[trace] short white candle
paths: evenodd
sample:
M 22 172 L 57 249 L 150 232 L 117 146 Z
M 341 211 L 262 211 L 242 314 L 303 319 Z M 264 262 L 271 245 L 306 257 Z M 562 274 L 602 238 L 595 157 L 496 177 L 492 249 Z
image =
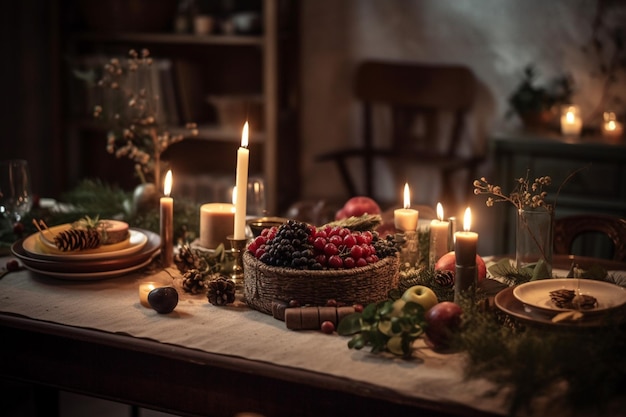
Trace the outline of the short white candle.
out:
M 200 245 L 206 248 L 215 249 L 220 243 L 227 245 L 227 237 L 233 234 L 233 227 L 235 208 L 234 204 L 222 203 L 209 203 L 201 205 L 200 212 Z
M 144 282 L 139 284 L 139 296 L 140 304 L 144 306 L 145 307 L 151 308 L 151 307 L 148 301 L 148 296 L 151 291 L 156 288 L 157 288 L 157 283 L 155 282 Z
M 173 198 L 169 197 L 171 192 L 172 184 L 172 173 L 170 169 L 166 175 L 164 183 L 164 194 L 165 196 L 160 199 L 160 226 L 161 248 L 161 258 L 164 266 L 166 267 L 172 264 L 173 260 Z
M 242 240 L 246 237 L 245 233 L 247 205 L 247 194 L 248 172 L 249 161 L 248 138 L 248 123 L 247 120 L 243 127 L 241 145 L 238 150 L 237 155 L 236 184 L 236 199 L 234 221 L 234 230 L 233 237 L 238 240 Z
M 404 208 L 394 210 L 394 225 L 397 230 L 405 231 L 417 231 L 418 218 L 419 214 L 418 210 L 412 209 L 410 207 L 410 191 L 407 183 L 404 187 Z
M 580 115 L 580 110 L 578 106 L 572 106 L 567 106 L 563 111 L 561 118 L 561 130 L 563 135 L 570 136 L 579 136 L 581 132 L 582 128 L 582 119 Z
M 449 222 L 443 220 L 444 216 L 442 203 L 438 203 L 436 209 L 438 218 L 431 221 L 430 226 L 430 259 L 433 264 L 449 251 L 448 245 L 449 233 Z

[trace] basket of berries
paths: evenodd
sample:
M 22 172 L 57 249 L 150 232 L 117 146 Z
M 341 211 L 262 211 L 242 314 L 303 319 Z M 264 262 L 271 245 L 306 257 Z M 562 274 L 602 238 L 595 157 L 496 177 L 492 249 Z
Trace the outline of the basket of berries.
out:
M 331 298 L 341 304 L 367 304 L 387 299 L 389 291 L 397 286 L 399 273 L 397 249 L 391 236 L 383 238 L 373 231 L 357 231 L 341 226 L 327 226 L 317 227 L 298 221 L 291 220 L 279 226 L 264 229 L 260 235 L 250 242 L 243 256 L 244 268 L 244 293 L 248 306 L 272 315 L 272 304 L 279 301 L 288 303 L 294 301 L 301 305 L 325 305 Z

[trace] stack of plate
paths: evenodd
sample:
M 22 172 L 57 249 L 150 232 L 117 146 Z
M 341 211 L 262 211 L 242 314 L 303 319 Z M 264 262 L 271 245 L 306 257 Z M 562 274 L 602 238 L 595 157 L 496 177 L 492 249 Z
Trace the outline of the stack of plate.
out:
M 42 237 L 41 233 L 36 233 L 14 243 L 11 248 L 13 255 L 19 259 L 27 269 L 43 274 L 70 280 L 89 280 L 102 279 L 119 276 L 136 270 L 148 265 L 159 251 L 161 241 L 159 235 L 146 230 L 130 228 L 128 238 L 124 241 L 110 245 L 103 245 L 98 248 L 78 251 L 64 252 L 58 250 L 50 240 Z M 50 230 L 53 234 L 56 227 Z M 62 228 L 68 225 L 56 226 Z
M 626 288 L 607 282 L 587 279 L 564 278 L 533 281 L 511 288 L 506 289 L 497 294 L 494 301 L 499 309 L 524 321 L 546 324 L 572 326 L 595 326 L 605 324 L 606 315 L 623 308 L 626 303 Z M 595 308 L 588 310 L 583 310 L 584 319 L 576 321 L 552 322 L 553 317 L 568 310 L 557 306 L 551 301 L 550 292 L 562 289 L 572 290 L 595 297 L 598 303 Z

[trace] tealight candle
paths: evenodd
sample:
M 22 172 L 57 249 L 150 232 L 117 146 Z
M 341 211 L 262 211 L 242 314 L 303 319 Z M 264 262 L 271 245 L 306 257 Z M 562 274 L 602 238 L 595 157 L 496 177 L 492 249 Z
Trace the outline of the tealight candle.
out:
M 148 295 L 153 289 L 157 288 L 158 284 L 155 282 L 144 282 L 139 284 L 139 296 L 140 304 L 145 307 L 151 308 L 151 307 L 148 301 Z
M 200 212 L 200 245 L 203 247 L 213 249 L 222 244 L 226 245 L 228 241 L 227 237 L 233 234 L 233 227 L 235 208 L 234 204 L 222 203 L 210 203 L 201 205 Z
M 245 231 L 246 224 L 247 200 L 248 168 L 249 162 L 248 137 L 248 122 L 246 121 L 243 128 L 242 135 L 241 145 L 237 153 L 236 184 L 235 212 L 234 219 L 234 229 L 233 238 L 237 240 L 243 240 L 246 238 Z
M 431 221 L 430 226 L 430 261 L 432 265 L 442 256 L 449 251 L 448 247 L 449 231 L 449 222 L 444 220 L 443 207 L 441 203 L 438 203 L 436 209 L 438 218 Z
M 417 229 L 419 212 L 416 210 L 410 208 L 410 191 L 407 183 L 404 187 L 404 205 L 402 209 L 398 209 L 394 210 L 394 225 L 397 230 L 405 231 L 416 231 Z
M 161 258 L 164 266 L 166 267 L 172 264 L 173 260 L 173 200 L 170 196 L 172 185 L 172 173 L 170 169 L 166 175 L 164 183 L 164 194 L 165 196 L 160 199 L 160 226 L 161 248 Z
M 463 227 L 464 230 L 455 233 L 455 260 L 456 264 L 455 279 L 455 302 L 459 302 L 459 295 L 463 292 L 469 290 L 477 285 L 477 274 L 476 261 L 478 233 L 470 231 L 471 225 L 471 212 L 468 206 L 465 212 Z
M 604 122 L 602 126 L 602 133 L 605 138 L 612 139 L 618 139 L 622 137 L 623 131 L 623 125 L 616 120 L 615 113 L 611 112 L 604 112 Z
M 565 107 L 562 112 L 561 121 L 561 130 L 563 135 L 568 136 L 579 136 L 581 132 L 582 128 L 582 119 L 580 115 L 580 110 L 578 106 L 571 105 Z

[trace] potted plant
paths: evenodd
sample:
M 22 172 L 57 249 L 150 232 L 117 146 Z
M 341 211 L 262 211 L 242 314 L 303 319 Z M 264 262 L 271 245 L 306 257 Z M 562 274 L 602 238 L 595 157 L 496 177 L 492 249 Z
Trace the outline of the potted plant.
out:
M 509 97 L 509 101 L 510 109 L 506 117 L 517 115 L 522 121 L 525 127 L 533 129 L 536 128 L 547 128 L 551 127 L 560 106 L 571 103 L 573 91 L 573 81 L 571 77 L 567 75 L 555 78 L 546 86 L 540 86 L 536 84 L 536 79 L 537 73 L 533 65 L 529 65 L 524 68 L 522 81 Z

